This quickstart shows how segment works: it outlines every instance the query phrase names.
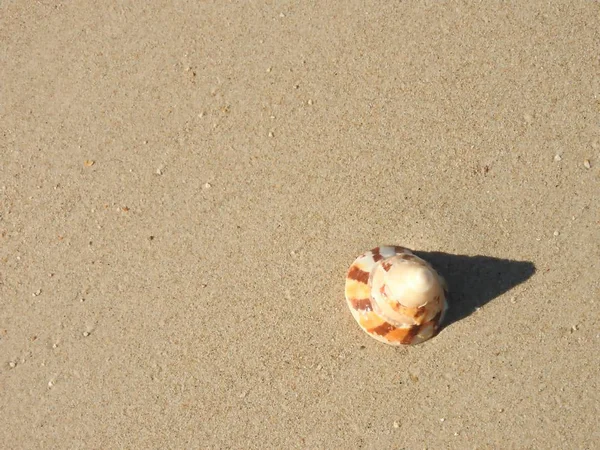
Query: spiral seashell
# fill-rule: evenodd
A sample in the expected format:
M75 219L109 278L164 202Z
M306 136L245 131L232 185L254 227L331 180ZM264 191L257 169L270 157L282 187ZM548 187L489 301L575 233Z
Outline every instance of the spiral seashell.
M392 345L411 345L420 343L434 336L437 332L447 309L447 290L445 281L433 268L429 263L415 255L407 248L386 246L373 249L361 255L351 265L346 278L345 293L347 303L354 318L365 332L376 340Z

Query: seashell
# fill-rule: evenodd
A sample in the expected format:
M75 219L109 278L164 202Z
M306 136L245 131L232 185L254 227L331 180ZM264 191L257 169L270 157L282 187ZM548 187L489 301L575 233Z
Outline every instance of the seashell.
M346 278L345 289L346 300L353 317L364 331L378 341L392 345L411 345L420 343L434 336L439 329L447 309L447 288L444 280L429 263L415 255L407 248L396 246L381 246L373 249L359 256L351 265Z

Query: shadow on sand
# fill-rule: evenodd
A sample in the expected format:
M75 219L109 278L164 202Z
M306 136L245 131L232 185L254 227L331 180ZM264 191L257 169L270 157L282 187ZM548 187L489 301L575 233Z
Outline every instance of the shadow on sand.
M484 256L476 256L456 255L439 252L431 252L413 251L414 254L431 263L434 268L446 279L449 290L449 310L442 326L444 328L468 316L478 308L530 278L536 271L535 266L532 262L508 260Z

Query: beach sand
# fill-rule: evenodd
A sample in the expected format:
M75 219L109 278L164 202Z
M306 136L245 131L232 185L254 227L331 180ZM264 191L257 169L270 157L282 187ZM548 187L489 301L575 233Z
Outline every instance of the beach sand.
M351 2L107 2L3 1L0 13L0 448L13 449L295 448L300 449L591 449L600 447L600 2ZM386 243L419 250L446 277L451 291L449 318L439 335L421 345L397 348L378 343L360 330L344 302L344 280L350 263L362 252Z

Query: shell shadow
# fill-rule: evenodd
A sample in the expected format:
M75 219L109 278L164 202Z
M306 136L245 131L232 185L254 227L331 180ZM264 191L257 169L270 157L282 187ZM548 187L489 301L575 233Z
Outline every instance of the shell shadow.
M478 255L474 256L448 254L441 252L433 252L413 251L414 254L429 262L446 280L449 290L449 308L442 329L472 314L475 310L530 278L536 271L535 265L531 262L510 260Z

